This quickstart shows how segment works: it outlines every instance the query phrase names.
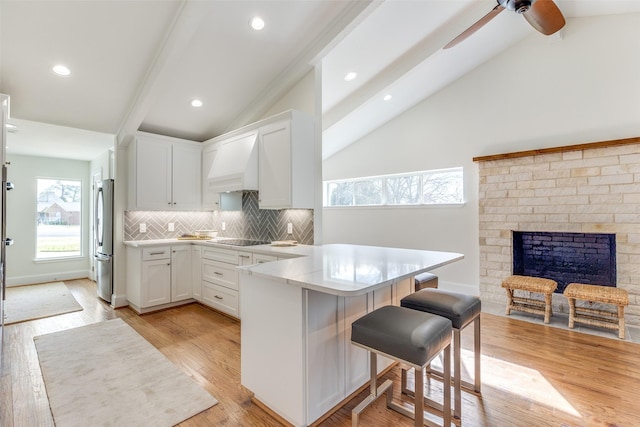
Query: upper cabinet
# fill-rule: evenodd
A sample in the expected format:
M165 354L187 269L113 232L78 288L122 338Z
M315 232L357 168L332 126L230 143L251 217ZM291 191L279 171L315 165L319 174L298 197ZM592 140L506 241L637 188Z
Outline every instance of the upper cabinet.
M129 209L146 210L198 210L202 208L201 191L201 144L195 142L145 133L138 132L134 141L129 147Z
M291 111L281 120L260 127L258 156L259 162L259 209L314 208L314 124L312 118L300 112Z
M297 111L287 111L205 142L203 150L203 161L204 169L203 178L205 206L213 206L220 194L245 190L259 190L259 208L267 209L314 208L315 143L314 122L312 117Z

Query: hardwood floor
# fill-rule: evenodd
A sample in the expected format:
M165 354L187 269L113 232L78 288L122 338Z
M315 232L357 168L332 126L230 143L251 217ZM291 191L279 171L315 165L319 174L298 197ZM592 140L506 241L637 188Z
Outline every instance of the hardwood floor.
M463 392L463 426L608 426L637 426L640 412L640 345L548 327L488 314L482 314L482 397ZM95 284L88 280L65 281L84 310L78 312L6 326L0 371L0 427L54 426L33 342L34 336L118 317L123 319L220 401L218 405L184 422L180 426L278 426L282 424L250 402L251 394L240 386L240 326L238 322L205 307L195 304L141 316L126 308L114 311L95 297ZM361 415L361 426L413 426L412 421L386 408L381 398ZM350 410L367 395L368 390L361 393L320 425L325 426L351 426ZM463 348L472 349L472 327L463 332ZM433 381L426 392L438 399L441 392L438 381ZM397 366L384 376L399 381L399 370ZM466 366L473 366L471 353L465 349L463 356ZM396 386L396 399L400 399Z

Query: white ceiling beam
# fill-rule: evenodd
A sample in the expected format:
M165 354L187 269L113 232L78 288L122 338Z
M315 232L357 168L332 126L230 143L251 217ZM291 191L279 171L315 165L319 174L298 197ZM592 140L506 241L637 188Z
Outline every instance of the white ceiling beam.
M423 62L484 15L493 7L486 1L477 1L472 3L460 13L454 16L400 57L359 88L328 111L323 116L323 130L330 128L361 106L379 95L387 88L417 66Z
M210 7L211 2L192 0L182 0L172 24L168 29L165 37L151 62L127 113L117 133L117 144L128 144L133 134L139 129L155 98L155 89L157 84L162 78L166 65L174 61L177 56L181 55L191 41L207 14Z
M250 107L246 109L227 127L226 131L230 131L253 122L261 118L269 108L308 73L321 58L330 50L328 46L333 46L360 22L382 3L382 0L347 1L343 11L331 26L327 27L323 33L301 51L301 54L290 63L275 80L250 103Z

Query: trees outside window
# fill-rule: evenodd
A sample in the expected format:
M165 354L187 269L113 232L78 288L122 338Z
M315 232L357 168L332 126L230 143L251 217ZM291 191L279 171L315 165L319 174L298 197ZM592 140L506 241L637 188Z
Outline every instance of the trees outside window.
M328 181L324 182L325 196L325 206L333 207L346 206L376 206L389 205L394 206L460 204L464 203L463 184L463 168L454 168L419 172L406 174L379 176L337 181Z
M81 180L48 179L37 178L37 207L36 218L37 224L36 241L36 259L72 257L81 256L81 231L82 227L81 202Z

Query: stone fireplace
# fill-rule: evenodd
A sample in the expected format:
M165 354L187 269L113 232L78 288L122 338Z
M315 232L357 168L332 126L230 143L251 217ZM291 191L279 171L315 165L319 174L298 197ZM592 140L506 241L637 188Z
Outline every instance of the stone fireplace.
M611 258L594 261L609 266L608 277L594 275L592 285L596 281L610 282L597 284L615 286L628 290L630 303L625 313L625 321L631 325L640 325L640 137L626 140L608 141L577 146L548 149L475 158L479 166L479 230L480 262L480 293L483 301L506 304L506 293L501 287L502 280L525 266L514 264L514 257L520 249L515 247L526 233L536 233L540 236L563 235L581 240L601 237L605 240L592 243ZM568 313L567 301L560 292L553 295L554 311ZM570 247L555 252L571 252ZM562 267L563 261L550 261L557 263ZM600 245L609 244L608 250Z

